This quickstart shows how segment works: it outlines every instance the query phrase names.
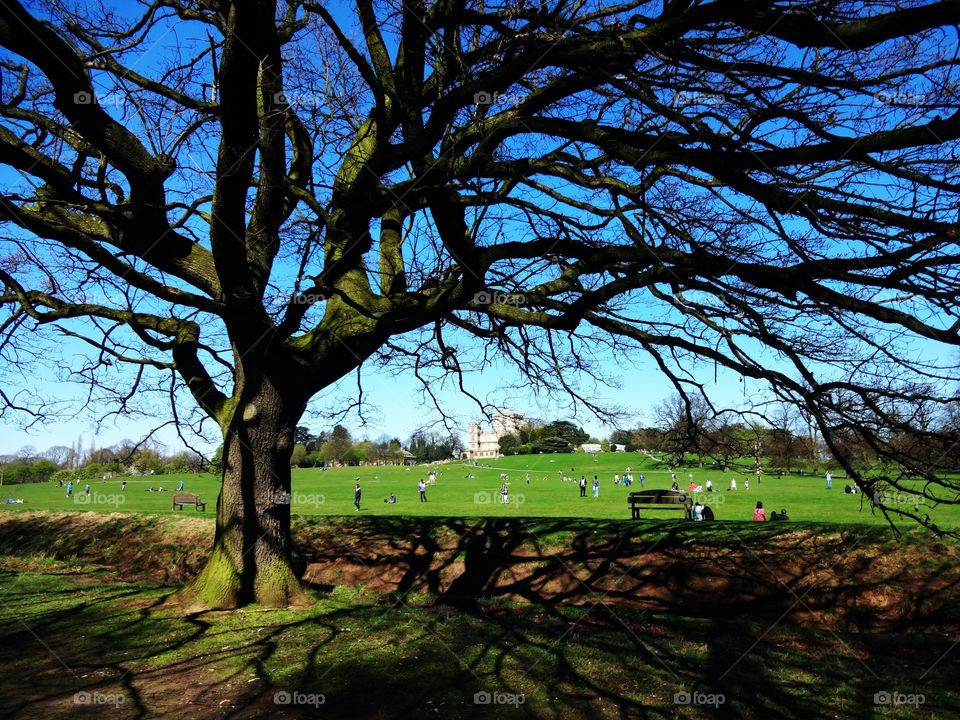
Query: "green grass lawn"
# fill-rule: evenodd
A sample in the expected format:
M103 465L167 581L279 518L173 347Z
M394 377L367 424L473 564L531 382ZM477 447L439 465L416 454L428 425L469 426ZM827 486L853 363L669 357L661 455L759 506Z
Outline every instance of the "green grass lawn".
M354 479L359 476L363 492L362 513L377 515L579 517L605 519L629 519L626 496L630 490L639 490L638 474L646 475L645 488L670 488L670 472L664 465L639 454L605 453L594 457L581 454L516 456L482 461L478 467L460 463L410 467L353 467L328 469L293 469L292 512L303 515L354 515L353 499ZM684 467L677 472L678 483L686 489L689 472L698 484L710 479L720 491L702 494L703 502L712 506L718 520L750 521L757 500L763 501L768 513L785 507L794 521L885 524L883 516L871 511L870 502L859 495L844 495L845 478L835 476L832 490L826 491L823 476L765 476L759 481L750 474ZM91 497L84 496L82 481L71 499L54 483L10 486L0 489L0 499L24 498L24 505L3 505L8 510L88 510L109 512L172 513L170 494L183 478L186 490L198 494L208 503L205 515L213 517L220 480L208 473L127 478L126 490L120 493L121 478L91 481ZM945 527L960 527L960 506L920 507ZM583 474L591 481L595 473L601 479L600 496L580 498L577 483L560 481L562 474L578 478ZM428 487L426 504L418 501L417 484L431 469L438 473L436 484ZM623 474L626 465L632 465L635 482L631 489L613 484L613 473ZM506 505L499 503L500 472L509 474L510 502ZM737 478L739 491L726 491L732 476ZM399 500L393 505L382 502L392 492ZM914 510L913 500L902 496L906 509ZM750 479L750 490L744 490L744 481ZM162 486L165 492L147 492ZM198 514L191 507L182 513Z
M771 524L748 533L739 524L559 520L372 517L300 518L295 528L308 556L326 567L324 581L309 584L313 606L300 610L259 608L187 615L162 602L176 588L144 565L174 566L185 551L195 553L203 523L184 517L40 513L0 518L0 718L425 718L739 718L955 718L960 712L956 547L934 546L919 532L896 539L880 527L851 526L830 533ZM452 596L457 579L476 572L500 579L476 597ZM461 533L485 542L480 549L467 542L465 563L457 565ZM918 702L886 705L875 699L885 694ZM436 568L439 592L429 590L432 575L421 562ZM345 559L363 575L339 575Z

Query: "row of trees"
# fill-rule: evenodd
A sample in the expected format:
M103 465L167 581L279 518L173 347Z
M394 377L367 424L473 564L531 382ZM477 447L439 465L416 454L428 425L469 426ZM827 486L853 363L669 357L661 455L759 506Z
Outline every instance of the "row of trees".
M188 451L167 452L162 445L143 441L136 443L127 439L111 447L94 448L84 451L82 442L75 442L71 447L53 446L42 452L31 446L24 446L16 454L0 456L0 475L4 484L57 480L60 473L64 479L91 479L108 473L123 474L161 474L185 472L200 472L210 467L204 456Z
M748 411L716 410L702 394L683 395L675 394L655 407L655 426L615 431L610 435L610 442L664 454L672 466L678 466L692 455L700 465L710 461L722 466L748 463L755 470L810 470L838 465L837 457L842 456L859 472L871 469L913 471L907 462L896 465L890 457L911 458L928 466L948 470L960 468L960 407L955 403L938 410L930 406L920 426L927 430L906 432L893 429L868 435L853 427L834 429L832 446L822 441L810 419L784 403ZM858 423L862 428L879 424L870 408L861 408Z
M331 430L313 434L308 427L298 426L295 433L295 442L290 461L291 467L309 467L375 464L380 465L403 464L405 448L398 438L390 438L385 435L376 440L365 439L355 440L347 428L339 424ZM421 429L414 432L407 441L406 448L419 462L431 462L458 457L464 448L461 439L454 435ZM219 464L220 450L214 463Z

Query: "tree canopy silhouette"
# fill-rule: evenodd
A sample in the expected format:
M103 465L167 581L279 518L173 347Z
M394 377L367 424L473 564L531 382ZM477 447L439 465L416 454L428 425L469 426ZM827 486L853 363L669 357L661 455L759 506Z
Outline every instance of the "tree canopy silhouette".
M611 4L592 0L357 0L355 4L269 0L82 4L5 0L0 7L0 160L2 164L0 348L12 368L41 362L59 333L91 349L74 369L116 413L130 409L140 391L187 392L224 433L223 476L212 557L183 596L206 607L295 603L301 596L291 557L289 460L296 428L310 398L365 363L396 363L425 380L510 360L537 386L595 406L576 378L604 371L596 355L651 357L684 399L705 391L695 366L722 367L764 385L771 399L796 406L864 489L893 485L940 503L957 501L957 485L939 472L957 454L958 232L957 3L904 0L681 0ZM864 473L843 459L853 439L887 462L882 478ZM0 396L6 412L44 413L44 407L7 387ZM937 526L906 504L881 507Z

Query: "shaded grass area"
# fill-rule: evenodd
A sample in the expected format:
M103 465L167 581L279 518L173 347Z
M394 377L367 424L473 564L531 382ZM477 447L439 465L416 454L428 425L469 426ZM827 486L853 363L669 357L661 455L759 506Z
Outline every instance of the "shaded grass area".
M543 520L380 518L301 522L296 531L306 563L316 571L311 609L301 611L256 609L185 616L163 603L189 546L201 545L207 529L190 520L99 515L96 523L70 522L74 515L3 518L0 534L0 716L22 718L85 717L108 712L111 717L632 718L717 717L953 717L960 713L956 547L913 536L895 539L877 527L832 531L825 527L690 527L668 522L632 523ZM877 706L873 694L885 691L924 697L923 705ZM725 701L715 706L675 704L675 694L686 692L703 701ZM887 589L900 590L892 605L880 597ZM161 539L151 556L143 548Z

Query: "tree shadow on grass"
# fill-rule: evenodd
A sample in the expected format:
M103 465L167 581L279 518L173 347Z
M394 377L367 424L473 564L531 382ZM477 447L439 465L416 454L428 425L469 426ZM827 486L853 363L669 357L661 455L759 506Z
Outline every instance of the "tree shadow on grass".
M957 547L942 545L937 552L917 543L891 552L877 543L886 537L872 528L855 531L809 526L757 526L747 523L620 523L533 519L438 519L372 518L330 530L311 528L304 531L308 579L331 584L360 584L386 592L428 594L464 608L476 600L501 598L522 600L546 609L573 604L590 604L601 596L606 604L705 618L778 617L785 613L801 623L817 626L821 614L843 630L921 630L956 632L960 626L960 571Z
M880 534L726 524L695 526L676 523L603 523L566 520L377 518L327 527L319 523L300 526L298 534L313 582L324 588L315 607L305 611L208 612L181 617L161 604L164 590L118 582L101 570L68 570L58 564L21 574L3 570L0 627L0 714L6 717L86 717L104 710L117 717L545 718L806 717L949 716L957 714L957 573L950 547L922 559L915 548L887 552ZM924 706L883 708L874 704L875 692L924 694Z

